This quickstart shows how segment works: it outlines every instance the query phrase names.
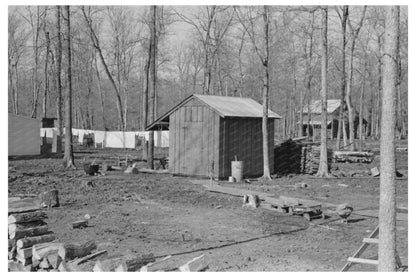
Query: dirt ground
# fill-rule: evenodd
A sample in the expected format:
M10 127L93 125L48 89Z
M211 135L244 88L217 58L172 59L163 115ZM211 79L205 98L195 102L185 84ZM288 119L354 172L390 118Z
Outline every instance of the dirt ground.
M95 240L99 250L106 249L108 254L99 258L104 259L128 253L141 254L152 254L158 258L172 254L172 258L151 269L156 270L172 270L199 255L205 254L206 271L338 271L346 264L346 259L358 249L362 241L379 224L376 216L364 216L353 214L348 225L333 219L319 227L312 224L322 223L322 219L313 220L311 225L304 217L290 216L261 208L255 209L242 208L242 198L206 191L203 186L192 184L192 178L176 177L166 174L125 174L120 171L108 171L105 176L86 176L82 168L83 160L100 162L116 155L124 156L127 152L123 150L79 150L75 153L77 170L64 170L59 158L41 158L9 159L9 196L25 193L38 193L54 187L58 188L61 206L47 210L49 227L62 242L86 240ZM255 181L248 184L222 183L227 186L267 192L272 194L311 199L333 204L350 203L356 211L363 210L372 211L377 215L379 190L379 178L335 179L318 179L308 175L294 175L281 177L266 183ZM397 223L397 234L398 252L404 265L408 265L408 233L407 214L402 214ZM397 180L397 206L407 207L408 195L407 179ZM344 170L367 169L379 165L379 157L371 164L336 164ZM83 217L86 213L92 217L88 228L72 230L71 223ZM398 170L407 176L407 152L397 154ZM376 271L376 266L353 265L350 271ZM377 247L371 246L362 257L377 259ZM93 270L94 260L81 265L82 270ZM94 188L82 186L82 180L92 180ZM308 188L298 188L293 184L307 182ZM157 154L162 157L165 151L158 149ZM132 156L138 152L128 151ZM332 214L330 219L337 218Z

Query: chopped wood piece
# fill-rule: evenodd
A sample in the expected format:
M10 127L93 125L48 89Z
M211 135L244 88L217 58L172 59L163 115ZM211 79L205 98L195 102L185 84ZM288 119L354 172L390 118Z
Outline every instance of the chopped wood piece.
M48 225L34 226L34 224L29 225L31 223L26 223L24 224L29 224L26 226L22 225L12 224L9 225L9 235L11 239L22 239L20 238L39 236L47 233L48 231Z
M17 214L13 214L9 216L8 221L9 224L15 223L19 223L34 222L43 220L47 218L47 216L45 212L43 211L33 211L35 212L30 212Z
M39 265L40 268L47 269L51 267L47 259L46 258L45 256L44 260L43 258Z
M8 251L9 251L14 247L12 246L16 246L16 240L14 239L8 239Z
M21 248L17 249L17 255L25 259L33 257L32 256L32 248L30 247L28 248Z
M26 258L26 259L23 257L17 256L16 259L24 266L31 265L32 263L32 259L30 258Z
M11 272L21 272L25 271L25 269L22 263L15 261L9 261L8 264L8 271Z
M39 266L40 262L40 260L36 259L33 255L33 249L32 252L32 259L31 257L32 261L32 266L33 268L37 268Z
M37 244L32 246L32 253L33 257L34 257L40 261L45 257L51 254L58 253L59 248L63 246L63 243L52 242L48 242L48 243Z
M39 199L33 198L24 198L26 199L21 199L13 201L12 202L9 198L8 207L8 212L9 214L13 213L17 213L33 211L40 210L41 208L40 202Z
M46 257L46 258L51 266L53 267L51 268L58 269L59 265L60 264L62 260L58 255L56 252L55 254L51 254Z
M68 265L68 264L63 261L59 264L58 268L59 272L71 272L73 271L71 267L69 266Z
M39 198L40 200L41 206L46 207L59 207L59 199L58 190L52 190L44 192L43 192L39 194Z
M77 259L71 262L74 263L72 264L78 265L84 262L94 258L107 252L107 250L101 250L81 258Z
M102 263L101 261L97 261L93 269L93 272L109 272L110 270L105 268Z
M62 245L61 246L58 252L59 256L63 259L62 260L66 261L85 256L91 253L91 251L97 248L97 247L94 241L86 241L88 242L74 243L66 243Z
M86 219L83 220L79 220L72 223L72 225L73 229L78 228L83 228L88 227L88 220L84 220Z
M260 199L258 195L248 194L243 196L243 207L250 207L255 208L259 207L260 203Z
M125 257L125 262L127 267L127 271L131 272L132 271L138 271L141 267L150 263L155 262L155 259L153 254L145 254L147 255L135 256L129 256Z
M128 270L127 271L127 266L125 262L123 262L113 271L118 272L127 272Z
M171 258L173 256L169 255L167 256L162 259L148 264L143 266L140 268L140 272L148 272L149 267L150 267L154 265L164 261Z
M205 264L204 266L204 261L203 257L206 256L203 254L199 256L194 258L178 268L182 272L196 272L201 270L207 266Z
M43 235L34 237L29 237L20 239L16 242L17 248L25 248L30 247L36 244L50 242L54 241L56 238L57 237L53 234L47 234Z
M8 254L8 258L9 260L13 260L16 256L17 252L16 250L16 246L13 246L11 250L10 250Z

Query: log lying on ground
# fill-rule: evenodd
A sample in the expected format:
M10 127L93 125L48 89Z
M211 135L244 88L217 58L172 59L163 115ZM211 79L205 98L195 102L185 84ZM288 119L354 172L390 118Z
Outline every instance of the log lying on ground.
M144 255L138 256L128 255L114 258L105 260L98 261L94 267L94 272L107 272L116 270L132 272L140 270L144 266L155 261L153 254Z
M46 213L43 211L36 211L32 212L22 213L17 214L13 214L8 217L8 222L9 224L16 223L23 223L40 221L46 219L47 217Z
M350 151L334 151L332 157L334 161L339 162L361 163L370 163L373 161L374 157L374 153L370 152Z
M59 207L59 195L58 190L54 189L55 190L46 191L39 194L39 198L40 200L41 206L46 207Z
M24 224L10 224L9 227L9 235L11 239L22 239L20 238L39 236L48 233L48 227L47 225L43 225L37 226L32 224L26 223Z
M88 227L88 220L84 220L86 219L82 220L79 220L72 223L72 227L73 229L78 228L83 228Z
M43 243L55 241L56 237L54 234L46 234L41 236L29 237L20 239L16 242L17 248L25 248L33 246L33 245Z
M40 202L39 199L33 198L27 198L23 199L13 200L11 202L9 198L8 207L8 214L15 213L19 213L33 211L40 210L41 208Z
M72 243L63 243L59 249L58 254L64 262L65 261L71 260L73 259L83 257L89 254L94 250L97 248L97 247L94 241L86 241L88 242Z
M53 254L58 253L59 249L63 246L63 243L51 242L47 242L49 243L45 243L37 244L32 246L32 256L36 259L40 261L47 256Z

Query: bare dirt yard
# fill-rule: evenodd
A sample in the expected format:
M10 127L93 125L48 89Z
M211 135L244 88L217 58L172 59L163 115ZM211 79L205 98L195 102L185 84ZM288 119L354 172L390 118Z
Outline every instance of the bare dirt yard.
M291 216L262 208L252 209L242 207L242 199L231 195L209 192L203 186L192 183L193 178L177 177L167 174L126 174L121 171L109 171L103 176L87 176L82 168L82 162L96 159L97 163L116 155L125 156L126 151L86 149L78 149L75 154L77 170L64 170L59 158L41 158L9 159L9 197L19 194L36 194L54 187L59 190L60 207L47 209L47 224L61 242L73 242L83 240L94 240L98 246L98 250L107 249L107 254L80 265L82 270L91 271L97 259L105 259L129 253L138 254L152 254L159 259L172 254L171 259L154 266L152 270L171 271L195 257L205 253L206 271L339 271L360 246L363 240L378 224L379 178L370 178L317 179L310 175L292 175L280 177L268 182L235 183L219 182L223 186L266 192L278 197L282 195L320 201L333 204L350 203L357 212L367 212L363 215L353 213L348 224L341 222L334 213L328 212L328 218L309 221L299 216ZM402 213L398 213L397 230L398 253L404 265L408 265L408 226L406 209L401 209ZM402 178L396 182L398 207L407 208L408 194L408 178ZM376 159L370 164L336 164L345 171L369 169L379 165L379 154L376 149ZM397 169L407 177L407 152L398 152ZM89 227L82 229L72 229L71 223L87 214L91 216ZM351 271L375 271L377 267L369 265L353 265ZM362 257L377 259L377 246L371 246ZM81 185L83 180L92 180L93 187ZM306 189L294 185L299 182L307 183ZM132 155L138 155L137 151L127 151ZM158 154L162 155L164 151L159 149Z

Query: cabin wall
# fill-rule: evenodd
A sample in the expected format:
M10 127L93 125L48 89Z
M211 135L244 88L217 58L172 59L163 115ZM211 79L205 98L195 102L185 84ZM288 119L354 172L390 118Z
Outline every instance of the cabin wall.
M219 131L219 116L207 106L196 99L193 99L170 115L169 161L170 164L169 169L172 174L199 176L209 176L213 162L214 165L213 177L218 178Z
M263 158L262 135L262 119L242 118L220 118L220 154L219 158L220 166L219 178L226 178L231 175L231 161L235 160L236 155L238 160L244 162L244 176L250 177L255 176L259 176L263 174ZM271 172L273 172L274 164L274 154L273 150L274 144L274 120L269 118L268 125L268 134L269 156L269 160Z

